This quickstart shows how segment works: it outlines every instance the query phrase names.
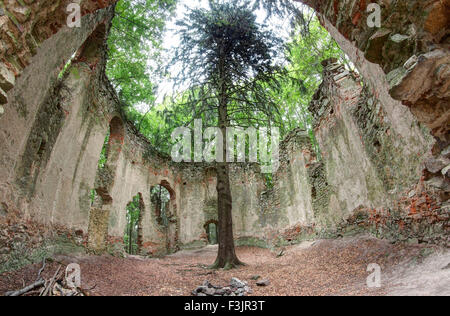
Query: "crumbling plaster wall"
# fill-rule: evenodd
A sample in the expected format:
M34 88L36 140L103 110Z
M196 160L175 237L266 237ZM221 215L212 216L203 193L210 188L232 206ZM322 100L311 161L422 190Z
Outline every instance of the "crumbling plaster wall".
M435 180L427 178L426 164L431 155L431 149L435 141L430 135L427 128L421 127L412 119L409 135L403 135L396 127L396 121L391 121L386 113L390 106L385 99L378 98L371 85L361 84L359 75L348 71L334 60L326 60L324 64L325 70L323 82L310 106L310 111L314 114L316 134L323 158L323 167L314 177L320 176L327 181L327 186L320 188L322 201L314 210L317 218L320 218L320 212L325 212L328 221L335 219L328 225L317 227L319 231L325 228L329 230L328 234L340 234L352 231L369 231L379 236L399 240L413 239L423 241L448 242L449 205L448 201L449 183L442 175Z
M56 1L52 0L18 0L2 0L0 6L0 104L13 104L9 98L9 91L16 85L16 80L28 66L35 63L33 57L41 51L51 47L47 41L55 35L62 36L59 40L65 41L58 51L51 50L60 67L64 66L65 62L80 44L79 39L83 37L83 33L92 29L88 27L69 29L66 25L68 14L67 9L69 4L75 2L71 0ZM115 2L110 0L79 0L80 8L84 23L91 23L90 19L101 17L101 15L92 15L95 11L106 8ZM43 69L53 72L53 67ZM49 57L46 62L55 62ZM18 86L23 87L21 83L17 81Z
M56 79L48 84L46 98L42 97L34 121L30 120L28 128L14 130L14 136L23 139L24 146L14 158L10 158L11 163L18 166L2 178L2 187L7 189L1 199L12 209L19 209L25 217L50 226L57 225L85 234L90 234L94 250L105 250L107 241L122 242L126 224L126 206L136 194L141 193L145 205L142 220L142 245L145 251L154 253L165 249L169 238L173 239L171 250L205 241L204 223L214 218L214 207L217 203L215 180L201 169L194 165L181 166L173 163L169 157L164 157L152 150L150 144L127 122L123 122L124 139L113 164L107 163L106 175L99 176L98 161L111 120L115 117L122 119L117 98L104 77L104 47L100 46L96 56L77 55L61 81ZM254 182L255 174L247 175L248 166L236 167L233 184L236 231L237 236L250 236L255 232L246 220L248 213L257 213L262 181ZM158 224L150 196L150 188L161 183L167 184L173 192L174 198L172 209L174 225L170 230L174 236L167 236L168 232ZM100 205L100 212L90 200L91 189L106 189L105 195L110 195L111 201ZM23 77L30 71L30 79L41 79L33 75L44 57L38 54L36 62L24 70ZM21 89L17 84L17 98L32 99L28 89L35 87L34 83ZM244 183L249 187L259 186L250 192L242 189ZM48 49L57 49L58 45L49 43ZM6 150L2 152L12 156L15 152ZM102 184L102 177L111 178ZM53 40L58 43L58 38L52 37L49 41ZM193 193L202 195L197 198Z
M1 144L0 196L2 210L19 209L26 217L48 225L57 225L91 235L95 250L104 250L109 242L122 242L125 230L126 206L137 193L142 195L144 206L142 221L142 251L152 253L176 250L183 247L201 246L206 243L205 223L216 220L217 195L215 175L211 167L199 164L177 164L153 151L148 143L122 116L117 98L104 74L105 46L99 44L94 57L76 58L62 81L55 80L59 71L72 54L84 45L89 36L112 16L110 8L83 16L83 29L70 29L60 26L55 28L53 36L48 35L36 52L16 75L8 93L8 102L0 116ZM394 100L385 73L402 64L389 65L386 58L378 62L381 66L368 62L359 48L346 37L346 33L322 16L322 22L357 66L364 80L363 87L359 78L333 63L326 64L325 79L310 108L316 119L316 134L323 156L321 161L314 154L308 135L296 129L283 141L280 152L281 166L274 176L272 188L266 188L264 179L256 166L244 164L232 165L233 218L235 235L239 244L269 246L278 238L290 242L309 236L333 236L355 228L395 239L419 238L428 242L448 238L448 174L434 181L433 175L423 176L424 166L431 156L445 155L445 131L430 124L440 146L432 152L434 141L428 129L419 125L407 107ZM123 142L115 154L117 159L108 165L106 186L97 165L110 122L116 117L122 120L124 131ZM150 188L161 183L169 187L174 197L171 203L171 229L167 230L158 224L150 196ZM92 188L105 195L102 203L91 205L89 194ZM20 56L17 52L7 50L11 56ZM344 11L339 11L340 16L346 18Z
M450 26L450 0L400 0L394 1L380 0L376 1L360 0L299 0L314 9L319 15L324 24L341 46L343 42L340 38L348 42L358 54L352 60L356 65L361 61L368 66L367 61L379 65L382 74L379 78L386 78L389 83L389 94L394 98L410 108L417 120L427 125L439 141L434 151L439 153L449 145L450 88L449 38ZM370 13L366 9L371 2L379 5L381 9L381 27L371 27L367 22ZM372 81L370 77L365 76L368 82Z
M324 80L309 107L314 119L315 136L320 148L320 157L316 157L307 133L296 129L284 140L280 149L281 167L274 176L274 186L261 195L261 228L267 231L265 240L268 245L297 242L306 238L333 237L364 232L392 240L440 243L448 245L450 228L449 221L450 205L448 201L450 184L446 175L436 171L443 165L438 165L432 174L428 165L433 156L432 149L436 141L432 136L429 129L416 121L407 108L391 98L387 92L386 83L379 71L379 66L360 59L358 66L363 69L363 79L359 74L350 72L335 59L324 61Z
M104 78L105 49L102 44L106 37L93 39L101 44L94 48L94 56L77 55L62 81L56 79L62 68L75 52L82 51L90 35L103 24L108 26L114 8L100 9L109 5L107 1L82 1L82 28L70 28L65 26L67 1L58 2L46 1L19 3L8 1L2 9L2 46L7 49L2 52L2 81L9 79L7 104L3 107L0 115L1 145L0 197L3 210L20 210L25 219L34 220L47 225L59 225L71 230L77 230L84 234L88 233L91 208L90 193L96 186L98 162L104 140L109 128L108 124L112 117L119 115L117 99ZM112 203L107 225L111 238L123 236L125 229L125 218L126 206L138 192L142 193L146 207L143 220L144 243L158 243L161 236L151 214L150 187L166 179L170 183L174 182L159 164L156 172L149 167L142 167L143 146L148 145L142 138L133 139L136 132L128 128L123 151L121 151L114 172L115 178L113 182L120 185L111 187ZM21 42L13 45L4 36L20 35ZM16 19L16 15L26 11L26 17Z
M264 234L259 242L271 247L284 232L302 227L304 229L313 225L315 221L312 194L312 187L309 180L308 170L309 166L315 163L317 158L312 147L310 136L306 131L296 129L289 133L280 145L280 167L273 176L273 185L262 192L260 199L261 210L258 214L258 222L259 230Z
M80 47L90 34L107 16L107 11L102 11L95 15L88 15L83 18L86 27L75 30L64 28L54 36L48 39L37 49L36 54L30 61L30 65L23 70L17 80L17 84L9 92L9 101L0 117L0 156L2 167L0 171L0 178L2 182L0 189L0 197L7 204L13 204L12 207L16 206L21 209L26 209L26 205L22 205L14 197L12 186L16 179L17 168L20 168L20 162L25 158L31 158L38 153L40 145L40 139L35 139L35 145L29 146L30 136L36 126L36 122L40 120L43 125L48 123L48 118L56 113L61 114L61 110L55 108L59 104L49 104L55 100L56 79L62 65L69 60L70 56ZM26 149L32 149L31 153ZM45 118L47 113L49 117Z
M181 200L180 215L180 242L187 248L203 245L207 244L207 238L205 224L209 222L218 221L217 206L216 176L214 168L210 165L202 164L195 164L191 165L185 164L179 173L180 179L180 192ZM265 187L264 180L259 170L258 166L247 164L232 164L230 172L231 180L231 188L233 200L233 227L235 237L240 244L248 244L254 238L263 238L264 235L259 222L260 206L260 196Z
M89 94L88 84L91 80L91 70L86 64L78 64L72 66L64 83L64 95L60 105L65 116L63 124L52 150L47 164L40 170L33 190L28 193L29 207L29 216L45 223L59 224L73 229L86 231L90 208L89 196L94 183L98 160L106 132L101 123L101 116L87 115L86 112L93 108Z
M316 115L317 124L315 133L320 147L329 185L334 191L330 197L331 206L334 210L333 213L338 214L344 217L361 205L367 205L371 207L377 205L382 205L386 198L383 184L378 177L372 163L367 155L356 123L349 113L360 101L362 87L340 64L333 64L326 67L325 80L315 97L320 100L314 100L310 106L310 111Z
M126 226L126 206L138 192L142 195L144 206L141 223L143 236L143 251L152 252L158 252L162 249L165 250L168 236L164 227L158 224L155 208L151 200L150 189L155 186L163 184L168 188L171 193L175 207L171 204L169 211L174 218L175 223L169 224L176 226L172 233L178 235L178 230L177 223L180 210L182 210L182 204L180 190L179 181L169 158L160 156L157 152L149 152L150 144L129 125L126 124L125 138L122 150L117 163L114 184L111 191L112 202L109 217L109 226L108 235L117 241L122 241ZM172 251L176 249L179 244L171 244ZM178 242L178 236L172 236L176 242Z

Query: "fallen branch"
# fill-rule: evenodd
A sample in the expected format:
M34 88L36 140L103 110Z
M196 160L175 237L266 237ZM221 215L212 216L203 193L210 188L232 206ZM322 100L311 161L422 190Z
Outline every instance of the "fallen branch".
M39 294L39 296L43 296L42 295L46 289L48 284L48 282L49 281L45 280L44 285L41 290Z
M53 286L57 279L57 276L61 268L61 265L60 265L52 278L49 282L46 289L44 291L42 295L43 296L51 295L52 294L50 290L51 288L52 290Z
M5 296L13 296L13 297L22 295L36 288L45 284L45 280L42 279L20 290L14 291L12 291L5 293Z
M35 296L33 295L41 296L91 296L90 291L96 287L96 284L88 289L84 289L79 287L75 288L66 288L68 284L65 284L64 278L64 271L61 271L62 265L58 267L52 278L48 279L41 278L41 275L45 268L45 258L41 269L39 270L38 275L39 280L28 286L16 291L7 292L3 295L8 296Z
M38 275L36 281L40 280L41 278L41 274L45 268L46 264L46 258L44 258L43 261L43 265L39 271L38 270Z

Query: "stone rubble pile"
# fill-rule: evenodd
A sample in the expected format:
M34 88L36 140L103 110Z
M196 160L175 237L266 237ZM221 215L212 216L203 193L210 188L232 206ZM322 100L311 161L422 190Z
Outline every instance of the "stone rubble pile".
M195 296L245 296L253 293L252 289L249 287L247 282L240 280L236 278L232 278L229 286L224 287L212 285L209 281L205 281L202 286L197 287L192 293Z

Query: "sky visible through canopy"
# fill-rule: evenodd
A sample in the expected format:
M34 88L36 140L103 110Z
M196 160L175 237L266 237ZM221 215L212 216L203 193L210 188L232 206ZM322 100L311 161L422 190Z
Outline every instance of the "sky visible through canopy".
M173 59L175 50L180 44L180 38L177 33L179 28L176 24L177 21L185 19L190 9L201 8L208 9L208 0L179 0L177 6L175 16L167 22L166 29L163 39L163 46L164 50L162 54L164 62L167 63ZM258 24L267 25L272 32L286 41L289 40L292 29L289 17L282 19L274 15L269 18L268 19L266 10L262 8L255 12ZM170 96L182 91L175 91L174 83L170 78L166 78L155 84L158 84L157 96L157 100L156 104L159 104L163 101L165 96ZM148 111L150 105L146 104L140 104L135 107L142 113ZM177 67L172 67L170 75L173 77L177 75ZM183 90L183 87L177 87L177 90ZM151 65L153 61L149 60L149 65Z

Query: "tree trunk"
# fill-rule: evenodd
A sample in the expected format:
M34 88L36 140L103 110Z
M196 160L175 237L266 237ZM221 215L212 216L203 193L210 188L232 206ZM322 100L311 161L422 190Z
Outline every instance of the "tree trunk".
M225 64L221 63L219 67L220 78L221 82L220 87L219 118L218 122L223 136L223 161L217 163L217 182L218 204L218 228L219 232L218 237L219 250L217 259L212 268L216 269L223 268L227 270L244 264L236 257L234 241L232 217L232 199L229 175L229 166L226 160L226 153L227 143L226 130L229 124L228 120L227 105L228 102L227 97L225 74Z
M233 233L232 214L232 200L229 177L229 166L225 163L219 163L217 169L217 181L218 203L218 241L219 247L218 256L212 268L218 269L220 268L231 269L244 264L236 257Z
M132 221L130 218L129 228L129 232L128 253L132 255ZM131 219L131 214L130 217Z

